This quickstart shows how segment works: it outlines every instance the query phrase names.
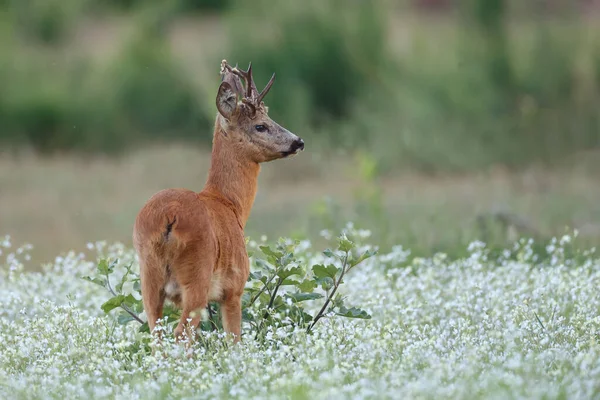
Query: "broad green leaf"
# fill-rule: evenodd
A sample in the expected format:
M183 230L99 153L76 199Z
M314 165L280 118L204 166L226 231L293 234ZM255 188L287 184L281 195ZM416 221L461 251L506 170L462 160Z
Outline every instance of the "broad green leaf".
M302 292L309 293L313 291L317 286L316 282L312 280L304 279L300 284L296 285L298 289L302 291Z
M101 259L103 260L100 260L97 266L97 269L100 274L104 275L108 275L110 271L108 261L105 259Z
M96 284L100 286L105 287L106 285L106 280L102 278L96 277L84 276L80 277L85 280Z
M133 290L134 290L139 293L141 292L141 287L140 280L138 279L134 281L133 286Z
M336 276L339 271L339 269L333 265L331 264L325 266L318 264L312 267L313 272L316 277L319 278L329 277L333 279L335 279Z
M298 275L302 273L303 271L301 267L294 267L290 268L284 268L280 269L277 273L278 277L284 279L290 276L294 275Z
M299 302L318 299L323 297L323 295L319 293L289 293L288 292L287 297L291 298L293 302Z
M140 301L135 298L131 293L123 298L122 304L126 305L127 306L132 306L138 303L140 303Z
M300 282L291 278L287 278L282 282L281 286L297 286L301 283Z
M122 304L128 307L133 311L137 313L141 313L143 310L143 305L142 301L137 299L131 294L129 294L124 299Z
M366 319L370 319L371 317L366 311L355 307L352 307L349 309L343 306L339 308L339 310L335 313L338 315L350 318Z
M249 277L249 281L252 280L261 280L262 276L263 276L261 272L259 271L255 272L250 272Z
M259 246L259 247L264 254L268 256L273 257L277 259L281 258L283 255L284 254L278 251L274 251L268 246Z
M122 304L126 297L125 295L118 295L110 299L103 304L102 304L101 308L105 313L109 313L112 310L118 307Z

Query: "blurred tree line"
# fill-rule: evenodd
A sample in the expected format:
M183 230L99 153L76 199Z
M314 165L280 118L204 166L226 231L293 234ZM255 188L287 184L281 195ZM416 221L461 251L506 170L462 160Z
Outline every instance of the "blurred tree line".
M584 22L575 2L545 1L554 6L560 5L560 13L550 18L538 18L530 10L545 2L522 3L508 0L413 0L410 5L451 8L447 17L454 22L453 34L441 37L422 28L411 36L408 55L395 56L390 49L389 30L395 22L390 17L404 1L316 0L278 3L276 8L271 1L199 0L0 0L0 141L5 146L31 146L41 152L64 150L118 152L143 142L162 140L186 140L209 143L215 114L213 98L204 94L172 53L167 36L168 27L184 16L200 19L208 13L226 21L229 46L218 56L206 57L213 71L223 57L242 65L253 60L257 82L264 84L274 70L279 77L269 96L273 116L311 140L330 142L337 147L358 148L375 153L383 170L405 163L425 169L468 169L496 163L515 165L535 161L549 161L572 152L600 145L600 24ZM134 28L118 55L103 65L65 54L64 45L91 18L124 15ZM207 84L213 92L219 82L212 77ZM432 49L431 40L444 44Z

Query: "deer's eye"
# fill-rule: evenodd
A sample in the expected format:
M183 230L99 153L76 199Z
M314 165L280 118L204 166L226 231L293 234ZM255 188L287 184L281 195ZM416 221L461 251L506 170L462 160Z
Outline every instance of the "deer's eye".
M255 125L255 130L259 132L264 132L268 130L266 126L264 125Z

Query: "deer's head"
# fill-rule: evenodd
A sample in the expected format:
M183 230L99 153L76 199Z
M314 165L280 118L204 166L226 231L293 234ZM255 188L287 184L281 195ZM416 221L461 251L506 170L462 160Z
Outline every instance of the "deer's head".
M271 78L265 88L259 93L252 78L251 64L246 71L230 66L224 59L221 64L221 82L216 99L216 105L219 112L219 124L222 130L222 134L235 145L237 154L248 156L252 161L260 163L290 156L304 149L304 144L303 140L274 121L268 115L268 108L264 105L263 100L274 82L275 73Z

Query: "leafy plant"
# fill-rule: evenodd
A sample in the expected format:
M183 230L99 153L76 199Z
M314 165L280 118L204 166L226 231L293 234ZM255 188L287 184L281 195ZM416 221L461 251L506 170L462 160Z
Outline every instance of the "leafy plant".
M351 318L370 319L371 317L366 311L354 306L346 305L344 296L339 293L344 277L353 269L376 253L372 250L360 251L355 243L344 233L338 237L336 251L328 249L323 252L324 262L309 267L307 261L294 255L299 242L281 238L273 248L266 245L258 247L266 259L255 259L255 269L250 274L242 300L242 309L243 321L250 326L255 338L264 341L270 328L302 328L309 334L321 319L332 316ZM86 276L82 278L107 289L111 296L100 307L107 314L120 311L116 320L123 325L135 321L140 324L140 331L148 331L148 325L139 316L143 309L139 274L132 269L132 263L119 268L119 260L101 259L98 264L96 276ZM222 329L222 324L218 316L218 304L211 303L208 308L210 318L199 326L204 331ZM167 303L164 309L164 315L167 325L173 326L179 321L180 311ZM118 269L124 270L115 286L111 282ZM317 300L322 302L319 307Z
M54 45L66 40L74 27L76 20L83 12L87 1L75 0L8 0L9 9L15 26L21 36L41 43Z
M273 107L273 113L291 126L322 125L333 119L343 119L351 114L352 104L359 99L365 88L376 86L380 83L382 72L393 63L385 44L385 7L375 6L373 2L321 1L311 0L307 3L286 2L278 7L276 13L271 12L272 4L266 1L240 2L233 9L231 29L234 59L243 65L255 59L257 82L266 82L274 71L281 76L269 95L270 104L286 104L287 107ZM269 14L268 24L264 24L262 15Z

